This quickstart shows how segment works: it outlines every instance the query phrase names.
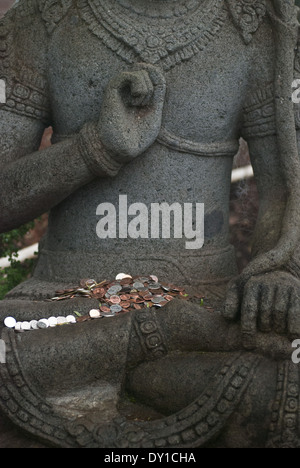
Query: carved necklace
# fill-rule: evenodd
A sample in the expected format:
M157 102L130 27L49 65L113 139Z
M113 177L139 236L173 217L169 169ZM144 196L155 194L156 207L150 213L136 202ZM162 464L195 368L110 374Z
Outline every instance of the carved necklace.
M131 4L126 0L78 0L80 14L92 33L96 35L106 46L128 63L143 62L160 65L165 71L182 62L188 60L201 51L217 36L225 22L228 15L224 0L189 0L156 2L146 5L142 2Z

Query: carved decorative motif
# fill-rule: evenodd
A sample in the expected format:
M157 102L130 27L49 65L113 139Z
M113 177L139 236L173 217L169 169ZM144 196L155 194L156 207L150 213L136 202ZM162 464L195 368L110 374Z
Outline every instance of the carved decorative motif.
M286 361L278 364L277 387L277 391L273 406L272 417L267 448L300 448L300 438L298 437L299 419L299 397L300 393L299 380L299 367L290 361Z
M12 112L45 122L47 124L49 121L49 106L47 92L47 86L46 79L29 68L21 65L16 64L14 68L19 71L12 74L13 76L7 81L7 100L5 105L3 108Z
M233 19L234 24L237 26L240 31L244 41L247 45L251 42L253 34L257 31L266 13L266 0L227 0L228 6Z
M153 360L161 357L167 354L167 347L164 341L163 335L157 322L155 313L154 311L148 312L144 310L136 313L135 318L135 329L138 336L143 350L145 354L145 360Z
M10 21L11 14L4 19L0 20L0 74L0 78L3 78L10 66L10 61L9 59L11 55L13 47L13 36L11 32L12 26L12 21Z
M206 0L202 2L191 0L186 0L180 3L182 9L171 8L158 18L127 7L115 0L78 0L79 10L83 19L88 25L90 31L94 34L110 49L128 63L133 63L139 61L160 65L167 70L184 61L188 60L201 51L219 34L227 17L227 13L224 1Z
M64 429L61 418L55 415L53 407L28 383L26 378L22 371L16 349L17 349L15 335L9 331L2 331L1 338L5 340L6 346L6 365L0 365L0 404L1 410L13 420L18 426L51 442L62 447L69 446L71 442L68 434Z
M182 410L173 415L157 421L136 423L128 421L124 418L118 417L111 424L103 426L98 425L91 431L89 422L80 421L80 426L72 428L72 433L76 438L77 445L117 448L162 448L166 447L170 448L199 447L203 446L221 431L237 406L240 402L251 380L260 361L259 357L252 355L236 355L228 361L220 371L216 373L210 384L198 399Z
M47 29L49 33L52 33L53 31L66 14L73 2L73 0L43 0L40 4L41 15L46 24Z
M274 87L273 83L268 83L264 88L260 88L248 98L244 108L243 123L242 136L246 139L267 136L276 134L275 114L274 91Z
M174 415L156 421L135 423L120 416L115 419L109 424L94 420L93 415L84 416L75 421L69 421L57 413L55 407L47 402L26 379L21 367L17 349L16 334L10 330L4 330L1 337L6 342L6 365L0 366L0 407L17 425L59 447L122 447L199 447L204 445L223 429L226 423L240 402L254 375L261 358L251 354L237 354L228 359L225 365L218 371L202 394L188 406ZM150 320L146 311L139 313L139 320L137 326L146 343L147 352L150 352L150 359L160 356L151 355L153 349L161 349L166 352L163 342L161 333L158 329L156 321ZM291 385L289 392L294 392Z
M47 82L46 77L42 75L40 71L35 70L24 64L23 60L18 59L19 50L18 45L18 38L14 28L18 20L22 20L27 18L35 12L36 2L32 0L20 4L17 9L12 9L6 17L0 21L0 79L4 80L6 84L6 103L1 105L1 109L42 121L47 124L49 123L49 99L47 93Z

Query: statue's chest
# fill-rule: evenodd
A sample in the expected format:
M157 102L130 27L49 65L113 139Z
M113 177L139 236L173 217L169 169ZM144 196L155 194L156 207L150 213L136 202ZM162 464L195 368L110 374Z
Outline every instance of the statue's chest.
M91 9L86 0L82 0L82 8L79 15L70 15L53 35L49 55L49 76L52 98L54 121L60 132L78 131L86 120L98 119L104 91L110 80L120 72L131 68L133 64L140 62L150 63L159 67L164 71L167 82L167 93L164 111L164 125L185 137L196 138L200 128L202 136L206 134L211 135L211 127L221 131L220 137L234 127L238 119L243 97L246 91L249 64L246 60L240 61L242 42L236 43L236 33L227 20L227 12L215 2L206 1L213 5L200 20L192 15L176 16L174 21L168 18L159 21L153 17L148 24L144 22L139 23L130 15L123 19L113 10ZM195 1L186 2L192 11ZM102 1L95 1L99 7Z

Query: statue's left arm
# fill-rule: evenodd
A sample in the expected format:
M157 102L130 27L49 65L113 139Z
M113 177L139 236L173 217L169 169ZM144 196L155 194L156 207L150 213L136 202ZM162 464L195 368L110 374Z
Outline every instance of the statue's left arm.
M260 205L256 227L253 240L252 257L247 273L243 272L239 280L230 284L224 310L225 317L231 319L241 316L241 325L246 345L253 346L253 338L257 330L300 336L300 282L297 240L299 236L299 210L297 204L299 177L299 159L297 150L300 146L298 123L296 118L296 134L291 102L293 74L295 25L293 20L286 21L273 9L270 14L270 23L277 36L276 41L277 45L272 52L272 45L258 43L259 50L255 57L255 72L254 85L248 97L244 111L243 136L247 140L258 189Z

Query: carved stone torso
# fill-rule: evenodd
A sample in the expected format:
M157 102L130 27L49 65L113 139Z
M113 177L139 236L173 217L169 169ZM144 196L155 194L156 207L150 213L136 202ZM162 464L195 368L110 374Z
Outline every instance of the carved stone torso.
M50 91L56 133L65 135L79 130L85 121L98 118L103 93L110 79L122 70L126 70L136 63L145 62L160 66L164 70L168 86L168 94L165 106L163 126L178 136L198 142L226 141L238 139L244 102L251 87L255 68L254 58L258 51L257 44L247 48L234 25L225 2L212 0L198 1L164 2L163 12L155 14L156 6L139 13L139 8L130 8L120 5L126 2L99 0L78 0L76 9L71 7L55 28L47 15L47 10L43 14L50 32L48 72ZM233 77L240 86L232 93ZM80 116L73 117L78 107L81 109Z
M242 132L246 97L255 98L253 89L264 89L272 79L272 39L270 27L262 22L266 10L264 1L240 2L239 9L233 1L217 0L184 0L177 2L161 2L159 9L144 3L125 0L84 0L57 2L39 1L40 20L48 32L43 74L48 83L48 118L54 129L54 143L78 133L86 121L98 121L104 90L112 77L142 61L162 67L167 81L167 94L163 114L162 130L157 142L144 155L125 167L115 180L98 180L83 188L51 211L48 234L35 275L44 279L69 280L84 276L95 276L100 269L104 276L124 269L130 271L153 271L183 283L210 281L220 278L227 278L236 273L232 249L228 243L228 205L232 159L238 147L238 140ZM205 203L205 244L201 250L186 251L183 239L125 239L99 239L96 234L96 209L99 203L110 202L117 208L120 194L127 194L129 203L141 202L149 206L154 202ZM274 133L272 115L267 120L267 132ZM21 6L27 15L30 9L24 2ZM260 106L265 103L259 92ZM26 2L30 6L34 9L34 2ZM257 124L257 105L254 110ZM261 128L259 124L255 131L259 133ZM253 127L250 120L250 134Z

